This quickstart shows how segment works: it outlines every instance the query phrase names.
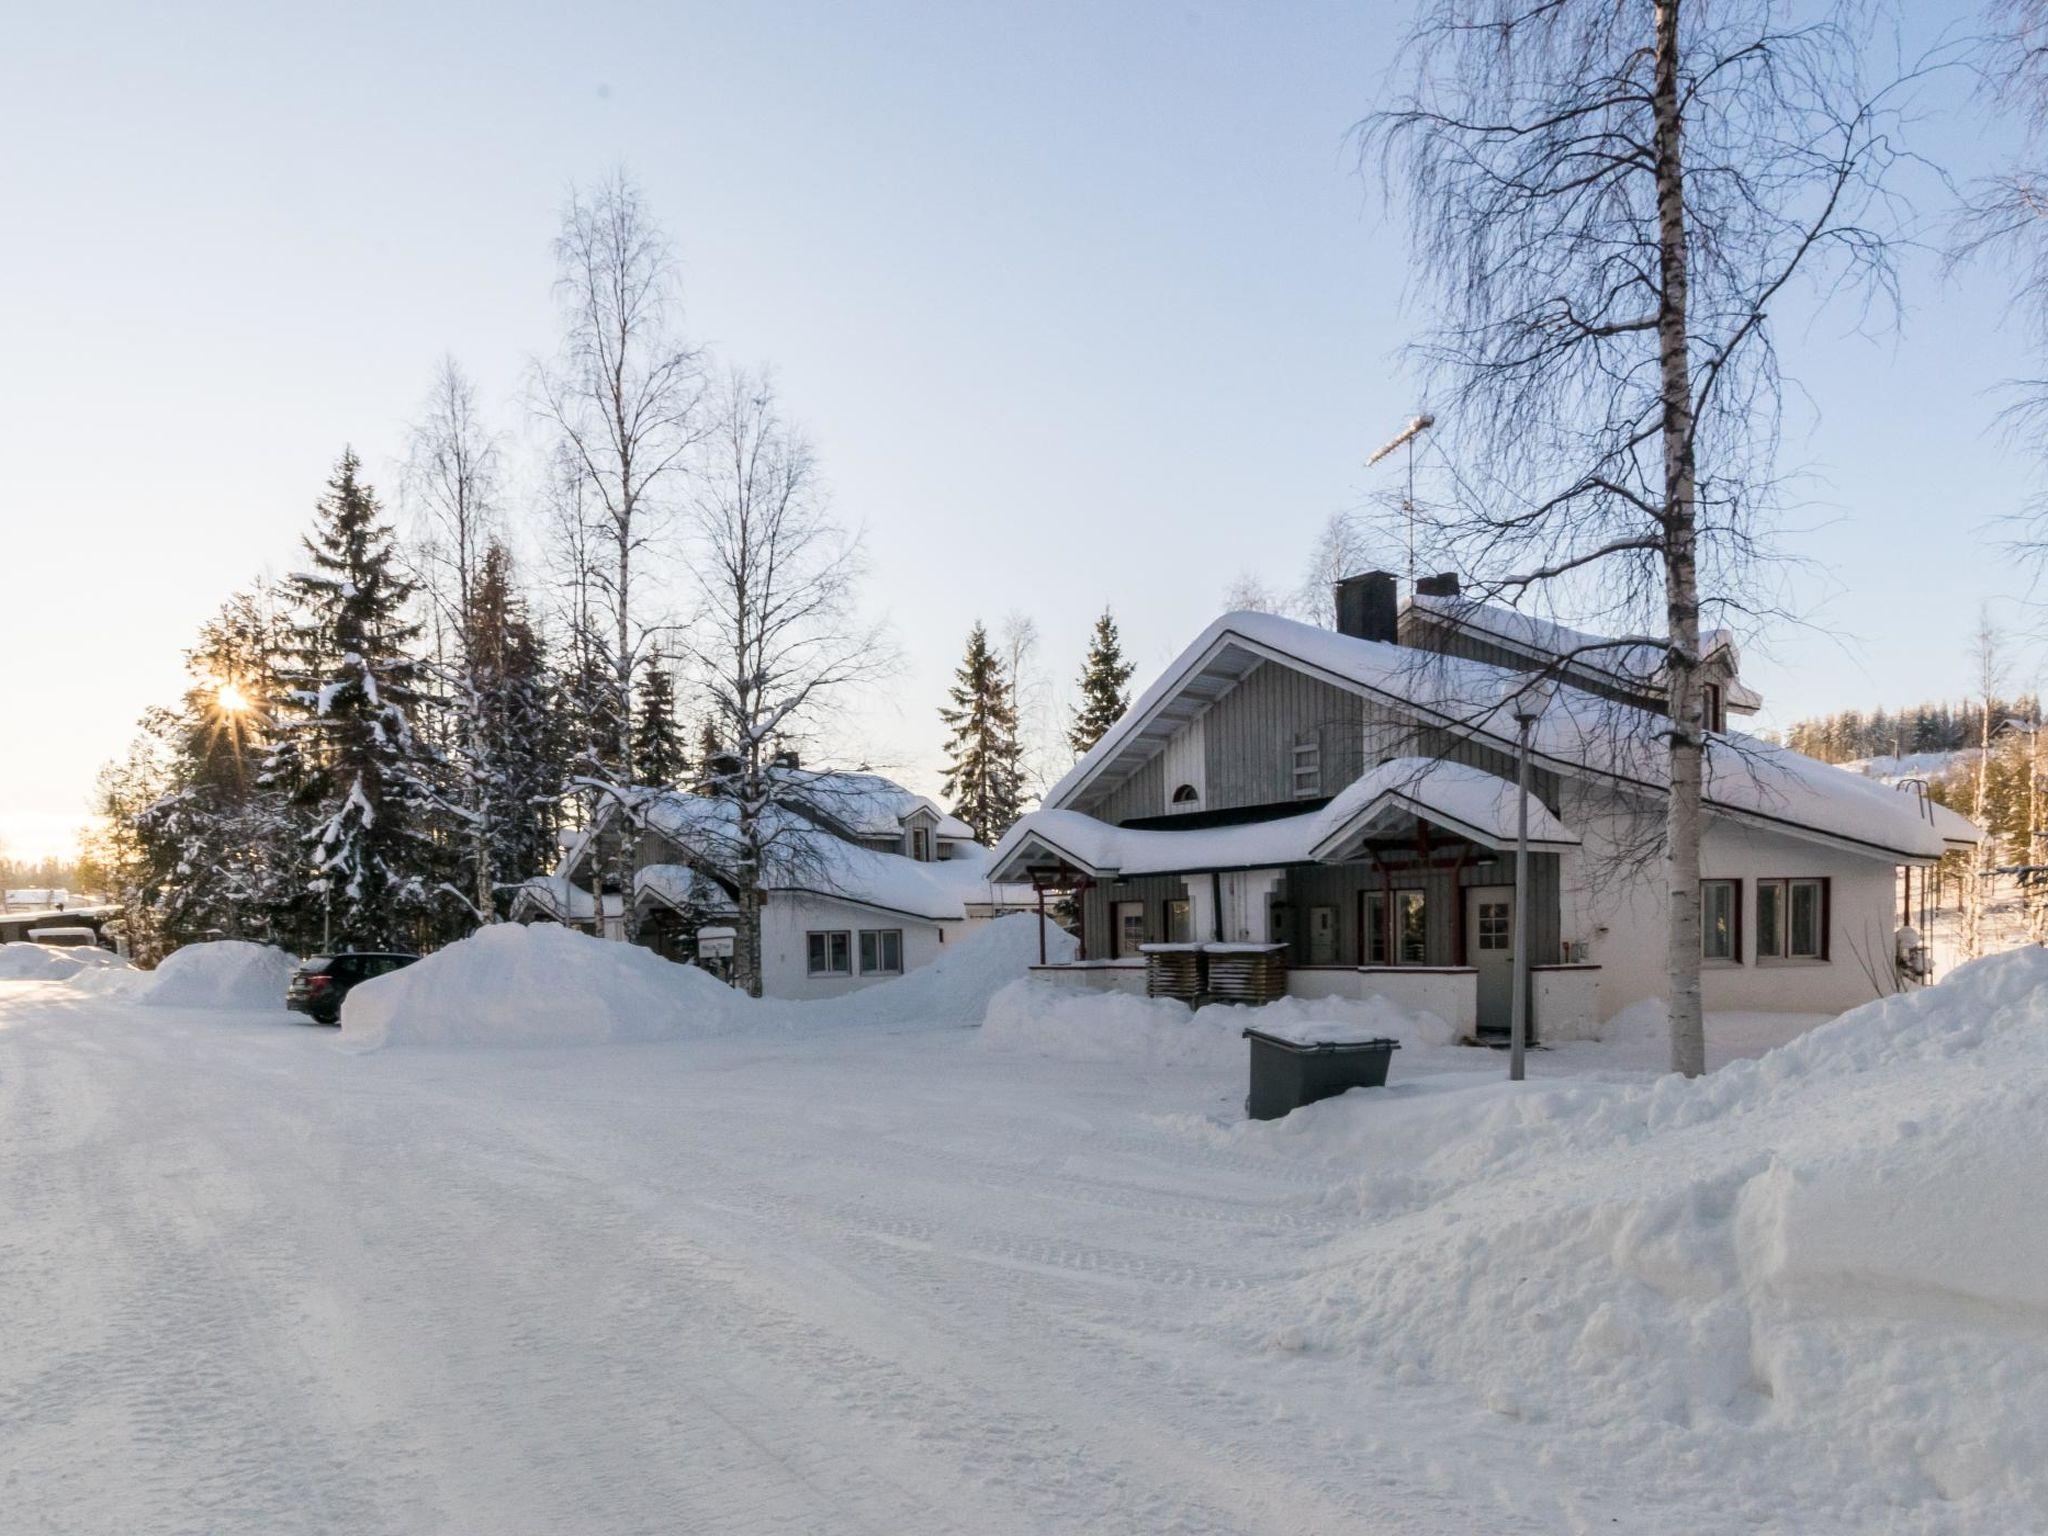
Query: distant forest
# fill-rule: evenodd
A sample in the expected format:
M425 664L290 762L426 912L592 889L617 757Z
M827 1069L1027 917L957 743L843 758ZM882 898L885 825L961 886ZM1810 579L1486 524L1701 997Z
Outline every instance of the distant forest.
M1985 710L1981 701L1924 703L1893 712L1882 708L1872 712L1848 710L1794 723L1782 734L1785 745L1825 762L1838 763L1869 758L1924 753L1952 752L1980 745ZM1991 701L1991 719L1994 732L2003 721L2038 722L2041 718L2039 697L2028 694Z

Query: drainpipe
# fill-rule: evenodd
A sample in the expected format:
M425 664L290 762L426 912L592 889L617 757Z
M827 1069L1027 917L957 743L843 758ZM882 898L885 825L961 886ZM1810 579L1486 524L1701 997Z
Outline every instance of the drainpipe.
M1223 942L1221 898L1221 882L1220 871L1211 871L1212 886L1212 942Z

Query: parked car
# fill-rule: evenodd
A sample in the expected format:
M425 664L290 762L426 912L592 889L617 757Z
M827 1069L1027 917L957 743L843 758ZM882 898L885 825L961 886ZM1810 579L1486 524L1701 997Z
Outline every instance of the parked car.
M285 999L287 1008L308 1014L316 1023L338 1024L343 1000L351 989L363 981L409 966L421 958L415 954L392 952L347 952L334 955L309 957L295 968L288 983Z

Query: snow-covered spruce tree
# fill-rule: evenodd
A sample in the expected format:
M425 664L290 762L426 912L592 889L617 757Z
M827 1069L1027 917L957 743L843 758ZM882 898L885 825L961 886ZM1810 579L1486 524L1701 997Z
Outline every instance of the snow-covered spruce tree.
M422 661L410 649L421 627L405 614L414 589L399 573L391 530L371 489L358 478L359 460L346 450L319 506L313 534L304 541L312 567L288 578L303 607L283 677L287 685L285 730L297 740L303 767L297 800L312 822L307 838L308 889L321 907L326 943L363 949L414 944L431 913L439 880L433 822L441 808L432 788L434 758L414 730L409 713L421 702Z
M694 476L698 489L693 519L697 548L690 563L699 598L697 621L685 632L687 652L708 696L711 726L726 752L704 769L708 791L731 804L731 826L712 876L731 893L739 913L735 982L756 997L762 989L761 917L769 881L828 879L832 839L818 835L805 811L809 781L775 762L847 689L874 675L891 660L881 634L854 621L859 546L829 514L810 445L782 419L770 379L735 370L721 384L715 422Z
M951 705L939 712L950 731L943 788L954 814L973 828L977 841L990 846L1014 823L1022 809L1021 756L1016 705L1011 681L991 648L985 627L978 621L969 633L966 654L949 693Z
M496 913L502 888L552 866L563 789L564 769L546 652L516 581L511 556L502 544L493 541L486 549L470 591L469 634L476 704L470 767L483 817L483 866L492 876L491 888L482 896L486 913Z
M1891 169L1899 162L1897 110L1860 76L1870 8L1847 0L1645 0L1424 0L1402 53L1411 81L1396 104L1363 124L1363 149L1403 191L1417 267L1436 297L1437 318L1420 350L1457 479L1455 503L1437 507L1432 558L1483 577L1473 595L1517 605L1563 589L1570 604L1634 629L1613 642L1661 653L1668 701L1655 738L1615 748L1659 753L1668 787L1660 826L1644 841L1665 872L1672 1069L1691 1076L1704 1070L1699 869L1708 734L1701 673L1703 614L1753 615L1770 600L1757 568L1767 559L1782 383L1772 329L1788 315L1844 294L1882 299L1893 290Z
M689 771L679 722L676 717L674 676L671 663L656 644L643 663L632 742L632 760L637 784L670 788L680 785Z
M276 734L272 712L279 692L278 671L284 637L269 592L260 589L235 596L204 626L186 661L192 680L178 710L154 712L147 723L160 740L168 779L163 793L135 814L134 829L149 872L147 900L163 942L173 946L221 936L283 943L300 937L293 914L300 907L298 829L286 796L265 780L263 769Z
M1135 669L1122 652L1119 633L1111 612L1107 608L1095 622L1079 682L1080 703L1068 735L1069 744L1076 755L1085 754L1128 709L1130 702L1127 686Z
M699 793L709 793L719 774L721 761L726 755L726 749L722 746L715 718L708 714L700 723L691 786Z

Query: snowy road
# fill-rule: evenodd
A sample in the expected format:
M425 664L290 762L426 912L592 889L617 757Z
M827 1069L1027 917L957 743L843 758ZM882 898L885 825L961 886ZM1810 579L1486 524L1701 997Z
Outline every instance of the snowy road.
M1609 1527L1614 1513L1566 1492L1600 1480L1514 1444L1472 1405L1414 1390L1378 1399L1353 1370L1260 1347L1220 1321L1230 1306L1301 1275L1349 1217L1312 1166L1179 1134L1165 1113L1227 1114L1239 1085L1199 1071L1155 1072L1137 1084L1082 1065L989 1056L964 1032L841 1035L566 1051L344 1053L331 1033L273 1016L147 1011L34 983L0 983L0 1502L8 1532L1542 1531Z

